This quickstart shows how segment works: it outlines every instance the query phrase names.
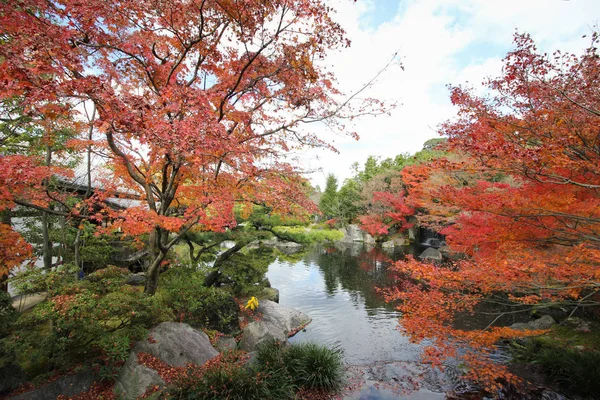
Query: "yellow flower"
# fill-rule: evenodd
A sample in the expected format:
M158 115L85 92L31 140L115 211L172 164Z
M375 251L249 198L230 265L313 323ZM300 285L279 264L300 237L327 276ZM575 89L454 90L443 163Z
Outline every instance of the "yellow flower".
M245 307L245 309L255 310L258 306L259 305L258 300L256 297L252 296L248 301Z

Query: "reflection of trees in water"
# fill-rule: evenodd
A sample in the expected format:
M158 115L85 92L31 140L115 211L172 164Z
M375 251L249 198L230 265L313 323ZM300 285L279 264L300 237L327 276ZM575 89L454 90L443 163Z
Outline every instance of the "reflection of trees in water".
M362 243L344 244L338 243L334 246L316 246L306 254L305 260L318 265L323 275L327 293L332 296L340 286L352 296L362 296L367 309L382 307L392 309L393 307L383 301L382 296L378 294L376 288L385 286L389 284L388 267L392 261L398 259L403 255L396 253L388 254L377 247L363 245ZM356 303L359 298L353 298Z

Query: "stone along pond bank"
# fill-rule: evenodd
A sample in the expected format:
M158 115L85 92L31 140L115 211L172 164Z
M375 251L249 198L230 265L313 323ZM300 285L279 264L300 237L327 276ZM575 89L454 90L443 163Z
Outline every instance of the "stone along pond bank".
M193 328L189 324L174 322L163 322L149 331L145 339L136 343L123 366L114 386L114 392L119 399L133 400L153 392L157 392L167 387L163 368L182 367L191 364L202 366L222 353L238 348L249 353L248 362L251 363L258 347L264 343L276 341L286 343L289 337L305 327L312 320L307 315L297 310L283 306L269 300L261 300L255 314L261 318L246 325L238 343L233 337L221 336L212 342L204 332ZM93 372L87 371L63 377L34 390L11 397L12 400L49 400L63 396L67 398L78 395L85 398L98 378Z

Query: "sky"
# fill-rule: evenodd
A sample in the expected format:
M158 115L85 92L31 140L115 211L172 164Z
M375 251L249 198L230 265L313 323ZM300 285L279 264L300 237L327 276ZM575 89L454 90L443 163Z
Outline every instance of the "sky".
M324 137L333 143L339 154L323 150L308 150L299 156L305 169L316 171L308 176L312 183L323 188L327 173L334 173L340 183L352 175L351 166L355 161L362 165L368 156L393 157L398 154L418 152L426 140L438 137L436 126L455 115L456 111L449 101L448 85L468 84L478 88L486 77L494 77L500 75L503 57L512 49L513 36L516 31L530 33L541 51L550 52L558 49L579 54L590 44L589 39L581 36L591 33L600 20L600 0L356 0L326 0L337 11L332 17L342 25L352 43L350 48L330 54L324 63L336 76L342 92L351 93L359 89L382 69L396 52L404 69L397 63L390 66L365 95L391 103L398 103L389 116L363 117L356 119L349 129L359 133L360 141L344 136Z

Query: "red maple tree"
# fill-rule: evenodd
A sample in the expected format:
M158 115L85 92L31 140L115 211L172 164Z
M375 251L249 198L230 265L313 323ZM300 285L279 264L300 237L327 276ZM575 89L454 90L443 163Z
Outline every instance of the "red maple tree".
M0 55L0 98L22 100L24 113L45 117L52 113L71 120L79 119L81 102L93 103L98 113L92 128L103 137L93 145L105 154L114 173L110 178L113 188L124 188L136 194L144 205L119 212L109 210L89 216L98 218L111 217L115 227L132 236L146 234L149 253L146 292L152 294L156 289L160 266L171 247L190 229L218 231L234 225L233 204L265 203L275 212L300 212L310 208L297 168L283 160L288 151L307 146L329 146L307 127L324 120L335 129L345 116L373 112L380 104L375 101L363 101L353 111L335 87L334 77L319 65L326 53L349 44L341 27L331 19L332 10L321 0L278 1L205 0L139 1L20 0L0 3L0 23L3 33ZM37 204L26 190L10 200L24 205L46 207L49 199ZM69 217L83 217L80 209L64 213ZM65 106L48 108L49 103ZM80 148L91 144L83 141Z
M402 326L416 340L432 338L434 343L425 353L427 360L439 364L447 356L461 354L469 368L468 377L481 382L488 388L498 387L498 379L515 380L504 368L490 363L487 357L500 339L534 334L539 332L516 331L497 323L502 315L529 312L534 308L542 310L553 305L568 306L573 310L599 305L596 295L600 290L600 149L600 58L596 49L599 34L593 33L592 46L581 56L557 52L552 55L540 54L529 35L515 35L516 49L505 58L502 76L486 81L487 96L481 97L464 87L451 88L451 100L458 108L458 118L442 125L441 133L449 138L447 149L457 157L406 170L404 174L411 204L417 207L430 207L436 220L445 222L444 233L451 248L465 254L467 259L443 266L422 263L412 258L397 263L394 268L399 277L398 285L387 292L389 301L401 301ZM455 323L457 313L474 312L485 302L500 302L510 310L498 313L483 330L474 331L457 329ZM456 177L445 184L432 178L434 174Z

